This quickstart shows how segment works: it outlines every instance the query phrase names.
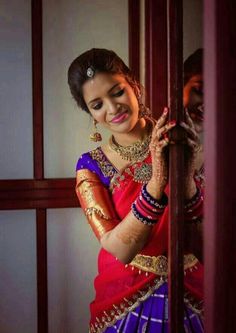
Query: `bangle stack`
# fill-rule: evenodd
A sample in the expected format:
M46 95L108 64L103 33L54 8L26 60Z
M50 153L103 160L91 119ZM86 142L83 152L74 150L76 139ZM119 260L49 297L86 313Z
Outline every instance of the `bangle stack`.
M193 224L191 223L197 224L200 222L202 222L203 216L203 194L201 189L198 185L197 188L197 190L195 194L191 199L186 202L184 207L185 209L185 222Z
M131 207L133 213L136 218L144 224L151 226L155 225L157 223L158 219L163 212L167 204L168 199L166 195L163 195L163 197L161 201L159 201L151 196L147 191L146 186L147 185L144 185L141 190L140 194L132 205Z
M199 206L203 200L202 192L199 186L197 186L197 190L195 194L191 199L186 202L184 207L187 212L192 212L192 210L193 210Z

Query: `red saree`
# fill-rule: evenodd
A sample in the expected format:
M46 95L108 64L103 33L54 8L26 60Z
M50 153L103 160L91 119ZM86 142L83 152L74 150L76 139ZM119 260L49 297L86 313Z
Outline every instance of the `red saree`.
M102 248L98 257L98 274L94 282L96 293L95 299L90 306L91 313L90 332L103 332L105 329L134 308L145 299L167 279L168 265L167 261L168 237L168 205L159 219L158 223L153 227L151 234L147 243L143 249L133 260L130 264L125 265L118 260L112 255ZM125 169L121 174L117 173L113 176L110 185L111 198L114 208L114 213L121 221L130 211L131 205L139 194L142 183L134 180L139 178L142 173L147 174L148 167L152 164L150 156L146 160L135 164ZM193 254L186 254L184 260L186 297L185 301L188 302L192 309L200 314L200 309L203 298L203 266ZM192 216L202 216L203 205L201 204L188 217L186 213L186 220ZM100 186L104 189L104 185L100 182Z

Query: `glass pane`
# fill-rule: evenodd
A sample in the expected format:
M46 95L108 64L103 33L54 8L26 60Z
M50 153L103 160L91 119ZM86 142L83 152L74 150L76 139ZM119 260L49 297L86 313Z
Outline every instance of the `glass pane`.
M88 141L92 123L88 115L78 109L70 94L67 82L67 71L70 64L74 58L84 51L93 47L99 47L112 49L118 53L127 63L128 59L128 0L114 1L116 0L99 0L95 1L77 0L73 0L69 1L65 0L58 2L51 0L43 1L44 10L43 15L44 37L43 41L44 57L44 133L45 177L73 177L75 173L75 165L80 154L96 146Z
M96 274L96 266L97 254L99 247L99 243L91 231L90 227L87 222L81 209L50 209L47 216L48 226L47 232L48 234L48 284L49 306L49 333L67 332L74 333L83 332L87 332L89 319L89 304L93 298L93 279Z
M203 37L202 33L203 29L203 0L183 0L183 54L185 59L192 53L197 49L203 47Z
M19 0L6 1L1 1L0 55L0 71L1 75L0 90L1 109L0 110L0 140L1 144L0 163L0 178L5 179L33 178L32 129L32 92L31 45L31 1Z
M0 332L7 333L24 332L37 333L37 294L36 271L36 262L35 211L0 211L0 218L0 281Z

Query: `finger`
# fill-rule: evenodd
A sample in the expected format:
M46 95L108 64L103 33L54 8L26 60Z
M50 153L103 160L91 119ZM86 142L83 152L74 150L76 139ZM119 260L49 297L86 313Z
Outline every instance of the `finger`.
M164 135L164 137L168 137L168 135L167 135L170 130L174 127L176 126L176 121L174 120L172 121L171 121L163 127L158 130L156 134L157 139L160 140Z
M154 140L155 138L155 137L159 140L160 140L162 136L168 132L174 127L176 126L176 121L174 120L175 121L171 121L161 128L156 130L157 131L153 133Z
M196 153L197 152L200 150L200 146L197 142L196 144L196 141L192 140L189 138L187 138L187 143L189 147L190 147L192 151Z
M184 122L180 122L180 126L185 129L185 130L187 133L191 138L196 140L198 137L197 132L196 134L195 128L193 128L185 123Z
M189 126L194 128L195 127L192 119L190 116L188 111L187 108L185 108L186 122Z
M166 107L165 107L163 112L159 119L158 120L156 124L155 128L159 128L163 126L166 122L167 120L167 116L169 112L168 108Z
M154 141L150 146L150 149L155 153L153 154L158 153L162 153L164 148L169 144L169 139L167 138L165 138L160 141L155 143Z

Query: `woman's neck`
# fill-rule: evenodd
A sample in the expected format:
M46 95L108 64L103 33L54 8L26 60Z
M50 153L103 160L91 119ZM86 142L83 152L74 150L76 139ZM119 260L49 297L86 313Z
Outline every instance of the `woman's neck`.
M145 120L147 119L141 118L137 123L133 129L127 133L113 133L113 138L114 136L115 140L119 145L124 146L132 145L133 143L138 141L141 140L141 141L145 138L149 131L149 122Z

